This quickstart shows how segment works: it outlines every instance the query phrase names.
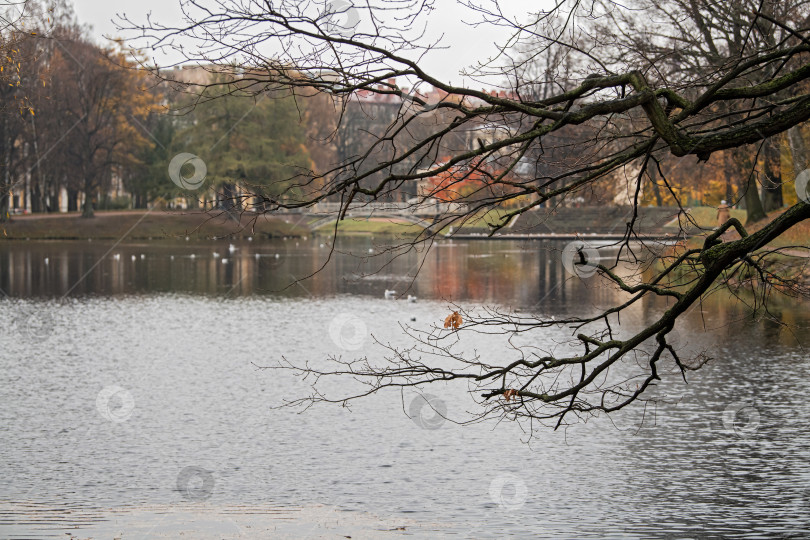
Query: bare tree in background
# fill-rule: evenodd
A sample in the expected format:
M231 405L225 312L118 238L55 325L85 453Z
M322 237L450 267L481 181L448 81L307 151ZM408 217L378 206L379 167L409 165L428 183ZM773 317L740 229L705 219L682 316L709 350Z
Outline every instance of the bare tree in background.
M702 365L706 358L680 358L672 333L679 318L717 289L748 288L763 305L772 293L804 294L801 284L787 277L776 244L788 230L810 217L806 194L777 217L750 232L736 219L648 260L638 246L640 197L652 180L647 172L654 165L661 190L669 189L664 168L654 164L674 158L706 163L714 154L740 152L756 163L764 144L810 119L810 35L808 2L794 0L717 2L572 0L557 2L551 10L516 19L506 16L496 0L459 2L472 24L498 27L503 35L501 54L475 67L468 80L501 84L495 92L454 84L423 69L420 56L437 46L420 35L434 3L430 0L364 1L355 2L221 2L212 7L193 1L182 2L187 23L174 27L125 21L121 24L154 49L171 49L202 65L230 66L245 81L243 93L257 94L283 87L305 95L327 94L342 108L360 91L395 97L411 103L359 152L351 152L342 162L299 179L302 184L320 186L316 194L297 200L261 200L266 211L309 207L321 201L340 200L340 220L351 206L392 197L404 186L424 185L436 177L445 179L435 190L418 190L416 206L474 178L474 190L456 190L455 206L417 237L392 248L397 253L431 242L450 226L458 227L492 209L502 210L491 223L492 233L503 228L516 216L587 193L608 192L619 175L634 205L628 217L621 252L613 264L597 264L589 250L576 247L562 254L572 270L570 279L595 271L604 284L624 292L623 302L603 310L558 320L491 311L448 318L448 327L425 333L410 330L413 347L392 350L386 359L334 359L325 365L279 364L314 376L347 378L342 394L315 392L295 403L344 402L387 388L422 387L435 382L466 384L480 406L478 418L505 416L558 426L602 412L611 413L644 398L666 368L685 373ZM541 334L548 328L564 329L570 336L569 347L548 351L529 345L478 355L460 351L466 332L497 332L509 336ZM669 308L644 329L627 333L618 328L621 315L651 297L666 299ZM432 86L447 97L431 104L391 80ZM747 177L741 183L752 220L763 216L756 184Z
M0 222L6 221L9 217L10 199L13 180L22 160L19 147L24 135L25 125L34 113L29 97L39 78L40 71L36 65L38 55L36 49L34 35L30 24L36 15L27 10L25 1L7 3L0 15L0 114L0 193Z
M78 210L80 196L84 196L84 215L92 216L92 199L108 197L115 169L122 167L133 169L139 166L135 154L144 141L143 136L134 128L146 115L157 99L144 92L146 72L126 68L130 63L119 47L100 48L87 37L87 30L77 22L71 4L66 0L28 0L7 5L0 12L0 139L0 221L9 220L11 198L16 212L59 211L61 202L70 211Z
M674 90L690 99L698 98L702 90L717 85L744 87L775 78L782 70L797 66L801 60L796 57L781 57L779 61L759 65L756 70L735 71L734 67L759 56L778 52L790 38L800 39L793 31L807 24L808 2L799 0L769 2L758 0L737 0L725 2L696 2L688 0L633 0L620 9L608 1L601 4L607 17L597 25L593 40L614 53L604 61L610 66L628 66L643 71L655 86ZM740 199L747 211L749 223L766 218L764 213L782 207L782 187L778 161L781 133L761 140L754 153L760 159L746 162L736 157L737 167L733 167ZM753 110L733 106L731 100L716 102L711 109L723 113L716 120L730 126L745 120L747 115L756 114ZM792 87L773 91L772 99L787 100L793 98ZM797 144L794 151L802 152Z
M145 91L144 73L123 68L127 61L121 52L111 48L101 49L77 36L70 41L64 40L50 60L53 82L60 90L51 97L51 107L58 124L50 127L58 136L70 135L69 144L51 146L57 170L68 176L67 187L71 201L76 201L79 194L83 194L82 217L93 217L97 194L108 192L114 166L133 163L135 150L146 142L136 125L144 120L152 105L152 97Z

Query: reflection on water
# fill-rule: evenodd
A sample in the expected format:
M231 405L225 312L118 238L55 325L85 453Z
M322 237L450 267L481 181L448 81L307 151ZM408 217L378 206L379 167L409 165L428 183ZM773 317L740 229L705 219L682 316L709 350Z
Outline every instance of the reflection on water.
M406 346L399 323L422 327L443 320L449 299L469 306L492 302L554 316L587 312L616 298L594 281L567 280L551 245L498 242L445 243L430 252L411 288L407 288L423 255L408 252L366 280L356 278L387 263L335 254L334 264L310 280L284 288L319 267L330 249L317 243L290 240L272 243L199 243L120 245L105 255L110 246L93 243L20 243L0 245L0 286L9 297L0 301L0 430L0 537L141 537L234 537L330 538L334 537L501 538L507 536L585 538L801 537L810 518L810 362L797 340L806 342L808 315L795 305L775 306L776 316L794 327L751 321L719 296L679 327L683 348L709 351L715 360L690 377L690 385L668 376L656 390L664 401L555 432L541 431L531 439L514 424L457 426L476 405L457 387L440 385L428 390L450 420L438 418L412 393L385 393L347 407L324 407L302 414L272 407L307 392L307 384L288 373L256 369L284 356L316 361L332 353L357 356L382 354L375 341ZM463 346L508 361L511 354L497 336L476 336ZM621 320L628 331L660 315L665 303L645 302ZM340 247L359 255L380 247L357 239ZM562 337L564 329L530 336L541 347ZM419 297L418 302L384 300L385 289Z
M395 290L399 295L460 301L488 302L530 307L547 298L555 298L564 304L579 288L576 280L571 280L559 258L565 244L531 242L439 241L427 255L421 249L389 254L372 239L357 238L342 241L334 252L320 239L294 239L257 242L162 242L115 245L111 242L21 242L0 244L0 288L10 297L48 297L134 294L164 292L233 296L272 295L294 298L343 294L383 297L384 290ZM300 284L295 281L313 276Z

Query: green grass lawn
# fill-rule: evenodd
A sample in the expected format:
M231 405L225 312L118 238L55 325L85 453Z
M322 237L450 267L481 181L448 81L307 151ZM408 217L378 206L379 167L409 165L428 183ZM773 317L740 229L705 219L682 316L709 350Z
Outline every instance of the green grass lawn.
M700 229L709 230L714 229L717 225L717 209L713 207L692 207L687 209L689 214ZM746 219L746 210L732 209L730 212L731 216L738 219L744 223ZM685 217L681 217L680 222L687 232L694 233L699 232L693 230L694 226L687 221ZM678 220L673 220L665 226L668 228L678 229Z
M803 222L796 225L784 233L772 243L770 247L780 247L790 245L799 245L810 246L810 223ZM709 207L697 207L689 209L689 213L696 221L698 225L703 231L687 229L691 233L696 235L695 241L710 233L717 226L716 217L716 209ZM749 234L758 230L781 214L785 209L769 213L767 220L752 224L746 224L747 215L745 210L732 209L731 217L737 218L744 226ZM677 223L673 221L666 227L677 227Z
M502 209L492 209L492 210L481 212L467 220L462 224L458 224L453 225L455 231L461 231L465 233L489 233L492 229L489 224L500 224L501 222L499 218L509 212ZM444 235L449 232L449 228L446 228L441 231Z
M369 220L362 218L347 218L339 224L339 232L343 234L399 235L406 237L414 237L425 229L421 226L391 218L373 218ZM463 225L455 224L454 231L486 233L491 230L489 223L498 223L498 218L506 213L503 209L493 209L479 214L467 220ZM318 228L316 232L320 234L331 233L334 229L334 221ZM445 227L440 233L445 234L449 232L449 227Z
M795 225L781 235L770 244L770 247L801 246L810 246L810 223L804 221ZM746 230L750 233L758 230L766 224L780 215L783 211L777 211L769 214L767 222L763 221L750 226L746 226Z
M367 220L364 218L347 218L339 223L338 230L340 234L359 235L363 234L374 235L398 235L406 237L414 237L423 231L423 227L408 222L382 218L375 218ZM315 232L319 234L330 234L334 231L335 223L336 222L332 221L316 229Z
M289 224L280 219L250 214L243 215L240 223L220 211L205 213L201 211L190 211L186 213L154 210L150 212L136 211L97 212L94 218L86 219L77 214L61 214L16 216L9 222L0 224L0 239L122 239L163 239L189 236L193 238L228 237L236 238L252 236L259 237L299 236L307 234L307 229Z

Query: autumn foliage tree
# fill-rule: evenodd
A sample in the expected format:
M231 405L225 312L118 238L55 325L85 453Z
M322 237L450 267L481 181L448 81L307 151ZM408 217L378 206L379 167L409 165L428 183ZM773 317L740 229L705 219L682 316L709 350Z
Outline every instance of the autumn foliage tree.
M93 206L100 189L110 179L116 165L132 165L139 147L147 144L146 136L137 124L144 121L152 105L149 94L145 91L145 73L127 68L128 62L124 53L111 49L101 49L82 41L75 41L65 45L64 50L57 51L53 61L53 77L60 81L60 92L52 97L54 107L64 115L63 125L69 125L71 144L62 146L58 155L71 173L70 184L76 192L82 192L84 200L82 211L83 217L93 217Z
M127 175L124 171L145 166L137 157L148 136L140 126L157 102L157 96L148 90L147 73L133 68L138 58L118 45L103 48L86 38L86 31L76 20L70 4L62 0L43 2L30 0L17 6L20 14L0 34L6 55L0 73L9 79L0 90L4 95L0 126L3 131L0 146L3 156L2 185L0 196L3 219L8 217L9 198L12 193L32 211L58 211L63 192L67 194L67 209L78 210L79 199L83 199L83 216L93 216L93 202L105 198L113 180Z
M742 87L757 84L763 77L774 78L801 65L804 60L800 53L783 56L776 53L792 40L800 38L794 29L805 27L808 15L808 3L801 0L782 1L738 0L720 3L683 0L632 0L620 6L608 1L598 3L602 16L582 40L599 49L603 67L625 66L645 73L651 84L681 92L688 99L699 97L703 88L731 85ZM747 146L728 150L718 166L728 173L728 184L722 197L747 209L749 223L765 218L765 213L782 207L781 149L792 141L791 150L800 154L804 152L800 138L785 135L798 132L798 124L781 133L765 136ZM768 114L767 108L746 110L735 108L730 100L719 100L705 105L704 113L712 113L716 129L736 125L752 115ZM777 100L790 100L795 90L806 86L801 80L795 80L791 88L774 87L770 95ZM777 54L781 59L777 62L760 65L757 70L733 69L767 54ZM694 191L687 181L694 176L681 169L673 180Z
M31 95L41 81L43 71L39 52L36 41L37 27L32 23L34 19L32 14L26 11L24 2L8 5L5 12L0 17L0 222L9 219L10 198L15 179L25 161L20 148L24 139L28 122L35 113L32 102Z

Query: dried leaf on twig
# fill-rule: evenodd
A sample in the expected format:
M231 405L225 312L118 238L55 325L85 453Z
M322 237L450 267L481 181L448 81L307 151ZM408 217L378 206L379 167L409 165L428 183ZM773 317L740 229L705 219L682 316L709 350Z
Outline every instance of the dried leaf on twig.
M444 328L452 327L454 329L458 329L463 322L461 315L456 311L455 311L445 319L444 324Z

